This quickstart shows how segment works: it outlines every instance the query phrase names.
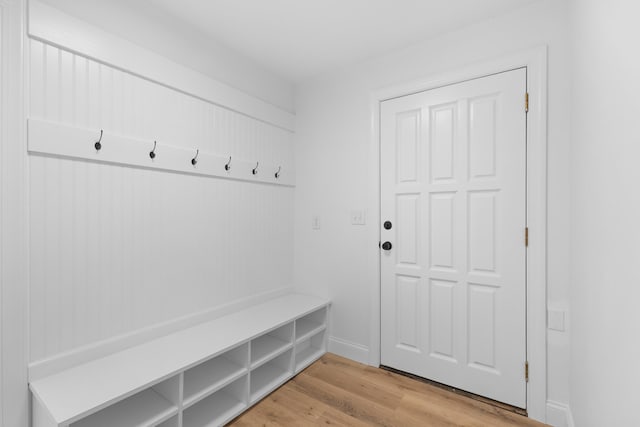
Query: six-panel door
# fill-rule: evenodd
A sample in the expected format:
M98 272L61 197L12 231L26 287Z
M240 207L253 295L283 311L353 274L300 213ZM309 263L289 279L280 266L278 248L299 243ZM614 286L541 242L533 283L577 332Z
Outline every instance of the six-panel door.
M522 408L526 406L524 367L526 356L525 305L526 285L525 281L526 251L524 236L526 224L526 116L524 105L526 70L519 69L386 101L381 105L381 220L393 223L389 230L381 225L381 240L392 242L392 250L381 250L382 282L382 364Z

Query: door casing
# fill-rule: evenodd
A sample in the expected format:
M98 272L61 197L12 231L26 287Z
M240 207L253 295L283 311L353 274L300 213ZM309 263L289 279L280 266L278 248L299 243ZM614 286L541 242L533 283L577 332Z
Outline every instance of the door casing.
M529 244L527 252L527 359L529 363L529 380L527 384L527 411L530 418L544 422L546 417L546 357L547 353L546 336L546 225L547 109L547 46L542 46L510 56L474 65L447 73L407 83L398 84L372 92L370 97L372 137L369 149L369 181L368 210L371 221L375 226L370 235L370 248L367 257L374 268L375 285L371 287L371 302L369 364L377 367L380 363L380 324L381 304L380 297L381 285L379 241L380 233L380 102L387 100L522 67L527 68L527 91L529 95L529 107L527 119L527 223L529 230Z

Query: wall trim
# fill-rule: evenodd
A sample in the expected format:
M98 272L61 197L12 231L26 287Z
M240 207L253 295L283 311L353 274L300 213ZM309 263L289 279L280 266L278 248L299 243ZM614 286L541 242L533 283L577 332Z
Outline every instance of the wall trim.
M292 132L295 130L295 115L276 106L222 83L133 43L113 35L37 0L29 0L29 11L28 34L32 38L72 52L189 95Z
M24 56L25 0L0 0L0 212L0 426L27 426L29 422L27 377L28 345L28 295L29 285L28 252L28 159L26 151Z
M380 224L380 103L386 100L517 68L526 67L530 107L527 119L527 224L529 228L529 246L527 252L527 356L530 367L529 381L527 385L527 410L530 418L544 422L546 415L546 361L547 353L546 330L546 238L547 193L546 189L547 171L547 46L542 46L464 68L406 83L401 83L371 92L371 140L369 158L370 181L368 210L373 224ZM375 272L371 294L370 348L368 364L375 366L380 365L380 288L381 284L379 243L380 233L379 227L370 236L368 259Z
M550 425L554 427L575 427L575 425L572 414L569 405L551 400L548 400L546 406L546 418L545 422Z
M223 305L187 315L143 328L121 335L80 347L71 350L45 359L29 363L29 381L33 381L90 361L121 351L134 346L198 324L207 321L244 309L256 304L290 293L292 288L286 287L239 299Z
M369 348L353 342L332 336L329 336L328 351L338 355L364 364L368 364L369 358Z

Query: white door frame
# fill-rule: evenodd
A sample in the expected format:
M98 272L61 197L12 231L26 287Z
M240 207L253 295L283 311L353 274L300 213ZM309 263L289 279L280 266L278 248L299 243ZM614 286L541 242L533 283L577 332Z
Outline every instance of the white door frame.
M0 0L0 95L0 200L0 372L0 425L22 427L29 425L29 395L27 383L28 345L28 198L28 164L26 138L24 71L24 49L26 0Z
M380 224L380 103L386 100L522 67L527 67L527 90L529 94L529 109L527 119L527 224L529 228L529 244L527 252L527 357L529 364L529 381L527 385L527 410L530 418L541 421L545 421L546 405L546 359L547 353L546 330L546 230L547 194L546 190L547 146L547 46L537 48L506 57L414 82L398 84L371 93L371 116L370 173L369 203L368 210L373 224ZM371 306L369 364L375 366L380 365L380 314L381 306L380 295L381 285L379 240L380 232L379 226L371 233L368 257L371 266L375 269L374 284L371 288Z

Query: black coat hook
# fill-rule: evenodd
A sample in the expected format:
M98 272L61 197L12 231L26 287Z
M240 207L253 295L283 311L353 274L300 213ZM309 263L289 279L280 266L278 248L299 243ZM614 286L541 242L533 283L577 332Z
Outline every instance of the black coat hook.
M103 131L101 128L99 140L95 142L94 146L96 150L97 151L101 150L102 146L101 144L101 140L103 136Z
M278 169L275 174L275 178L278 179L280 177L281 167L280 165L278 168Z
M156 156L155 152L157 143L157 141L154 141L154 145L153 150L149 153L149 157L152 159L154 159Z
M197 166L196 165L198 161L197 158L199 154L199 150L198 148L196 154L194 158L192 158L191 163L193 166Z
M228 161L225 165L225 170L228 171L230 170L231 166L231 161L232 157L230 156Z
M257 161L256 166L252 171L252 174L255 175L257 175L258 171L259 161L258 163Z

